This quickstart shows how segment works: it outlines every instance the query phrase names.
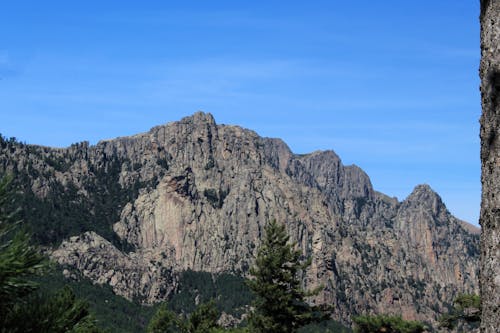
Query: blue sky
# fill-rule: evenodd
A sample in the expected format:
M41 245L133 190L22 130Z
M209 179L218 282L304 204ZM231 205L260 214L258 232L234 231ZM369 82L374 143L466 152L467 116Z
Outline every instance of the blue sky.
M131 1L18 1L0 3L0 133L26 142L51 146L63 146L85 140L95 143L99 140L146 131L153 126L176 120L200 110L212 113L218 123L237 124L257 131L260 135L283 138L297 154L333 148L346 164L357 164L369 174L375 189L403 200L417 184L427 183L439 193L452 213L465 220L477 224L480 202L479 119L481 113L478 76L479 48L479 1L462 0L422 1Z

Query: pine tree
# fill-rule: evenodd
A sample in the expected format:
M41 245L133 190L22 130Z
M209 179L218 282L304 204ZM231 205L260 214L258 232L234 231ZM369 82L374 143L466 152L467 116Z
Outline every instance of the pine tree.
M17 230L19 222L15 219L16 211L9 211L9 207L12 200L12 192L9 188L11 179L3 176L0 180L0 327L15 304L35 290L38 286L30 279L35 275L41 273L46 266L44 259L33 246L29 244L30 237L26 232Z
M44 294L39 292L35 292L25 298L25 302L16 303L8 316L8 320L2 328L11 333L41 332L62 333L95 333L102 332L97 326L89 311L89 306L85 301L78 299L69 287L64 287L56 292L49 294Z
M316 295L320 290L307 291L303 289L301 281L298 275L312 263L308 260L301 262L302 253L295 248L295 244L291 244L284 225L280 225L275 221L271 221L265 228L265 237L259 249L255 264L249 271L254 278L248 281L248 285L255 295L254 309L249 318L250 332L263 333L283 333L296 332L298 328L310 323L326 319L329 309L322 309L310 306L306 301L306 297Z
M101 333L89 313L87 304L81 300L77 299L69 288L64 288L53 295L44 295L38 292L38 285L33 278L43 272L48 266L47 260L39 253L38 249L30 244L30 235L25 231L19 230L18 226L20 222L15 219L17 211L12 209L12 192L9 187L11 179L3 176L0 180L0 332L21 333L33 332L70 333Z

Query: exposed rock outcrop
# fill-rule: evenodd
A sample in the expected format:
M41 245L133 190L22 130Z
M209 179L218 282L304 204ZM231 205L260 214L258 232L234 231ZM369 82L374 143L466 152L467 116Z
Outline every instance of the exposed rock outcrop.
M152 253L132 253L126 254L120 251L108 241L94 232L87 232L79 236L75 236L64 242L57 250L53 251L51 256L61 265L76 269L84 276L99 284L109 284L116 294L127 297L131 296L130 290L137 290L134 294L152 300L162 300L176 288L175 276L171 269L160 265L160 260Z
M128 253L118 250L119 241L109 242L94 232L67 239L52 255L59 263L73 267L97 283L109 283L118 294L152 303L164 299L176 288L176 274L187 269L217 273L224 272L246 275L258 248L266 222L273 218L285 222L289 233L305 255L312 257L312 266L302 275L306 287L323 285L326 289L311 302L334 304L336 318L346 322L355 313L385 312L403 314L404 318L434 321L439 311L445 311L458 292L477 292L479 241L477 230L449 213L438 195L427 185L417 186L412 194L402 202L374 190L368 176L358 166L345 166L333 151L317 152L306 155L296 155L279 139L262 138L254 132L235 126L217 125L211 115L199 112L180 121L156 127L143 134L99 142L95 147L80 143L65 150L15 144L2 146L6 159L0 159L0 167L25 175L32 190L40 199L52 194L55 188L72 189L76 201L89 208L90 223L81 229L109 230L108 240L119 238L134 250ZM103 208L107 215L98 215Z

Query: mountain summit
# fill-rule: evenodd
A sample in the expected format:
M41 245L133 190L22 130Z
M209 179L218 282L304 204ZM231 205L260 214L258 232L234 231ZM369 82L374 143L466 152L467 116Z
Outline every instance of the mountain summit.
M226 272L246 276L253 262L267 222L274 219L285 223L288 233L305 255L312 257L312 266L302 275L306 288L323 285L325 291L310 301L335 305L334 317L347 323L354 313L397 313L408 319L434 321L439 311L445 311L458 292L477 292L479 238L474 229L451 215L438 195L427 185L419 185L403 203L374 190L367 174L356 166L345 166L333 151L320 151L305 155L295 155L282 140L260 137L254 132L237 126L217 125L211 114L199 112L179 121L152 128L149 132L100 142L95 147L83 142L64 149L53 149L1 139L0 171L15 173L16 181L24 188L26 220L32 221L38 241L53 247L51 256L67 269L68 275L78 272L97 283L110 285L117 294L146 303L154 303L168 298L177 291L179 274L186 270L219 273Z

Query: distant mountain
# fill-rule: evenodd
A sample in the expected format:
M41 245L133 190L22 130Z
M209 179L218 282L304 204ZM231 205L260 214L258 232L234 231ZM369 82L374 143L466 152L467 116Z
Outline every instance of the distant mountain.
M374 190L368 176L357 166L344 166L334 151L320 151L305 155L294 155L282 140L259 137L255 132L237 126L217 125L211 115L199 112L179 121L156 127L146 133L104 141L92 146L85 142L61 149L24 144L3 138L0 143L0 171L13 173L24 192L19 202L23 205L24 218L31 226L39 243L52 246L51 257L65 267L67 276L80 274L100 284L109 284L117 294L146 303L154 303L168 298L178 290L180 274L186 270L246 276L260 243L265 224L272 219L285 223L289 234L305 254L312 257L312 265L303 275L304 284L309 287L324 285L324 291L311 302L334 304L336 319L348 324L351 315L365 313L397 313L408 319L418 319L433 323L440 312L445 312L458 292L478 292L479 230L451 215L438 195L427 185L420 185L402 202Z

